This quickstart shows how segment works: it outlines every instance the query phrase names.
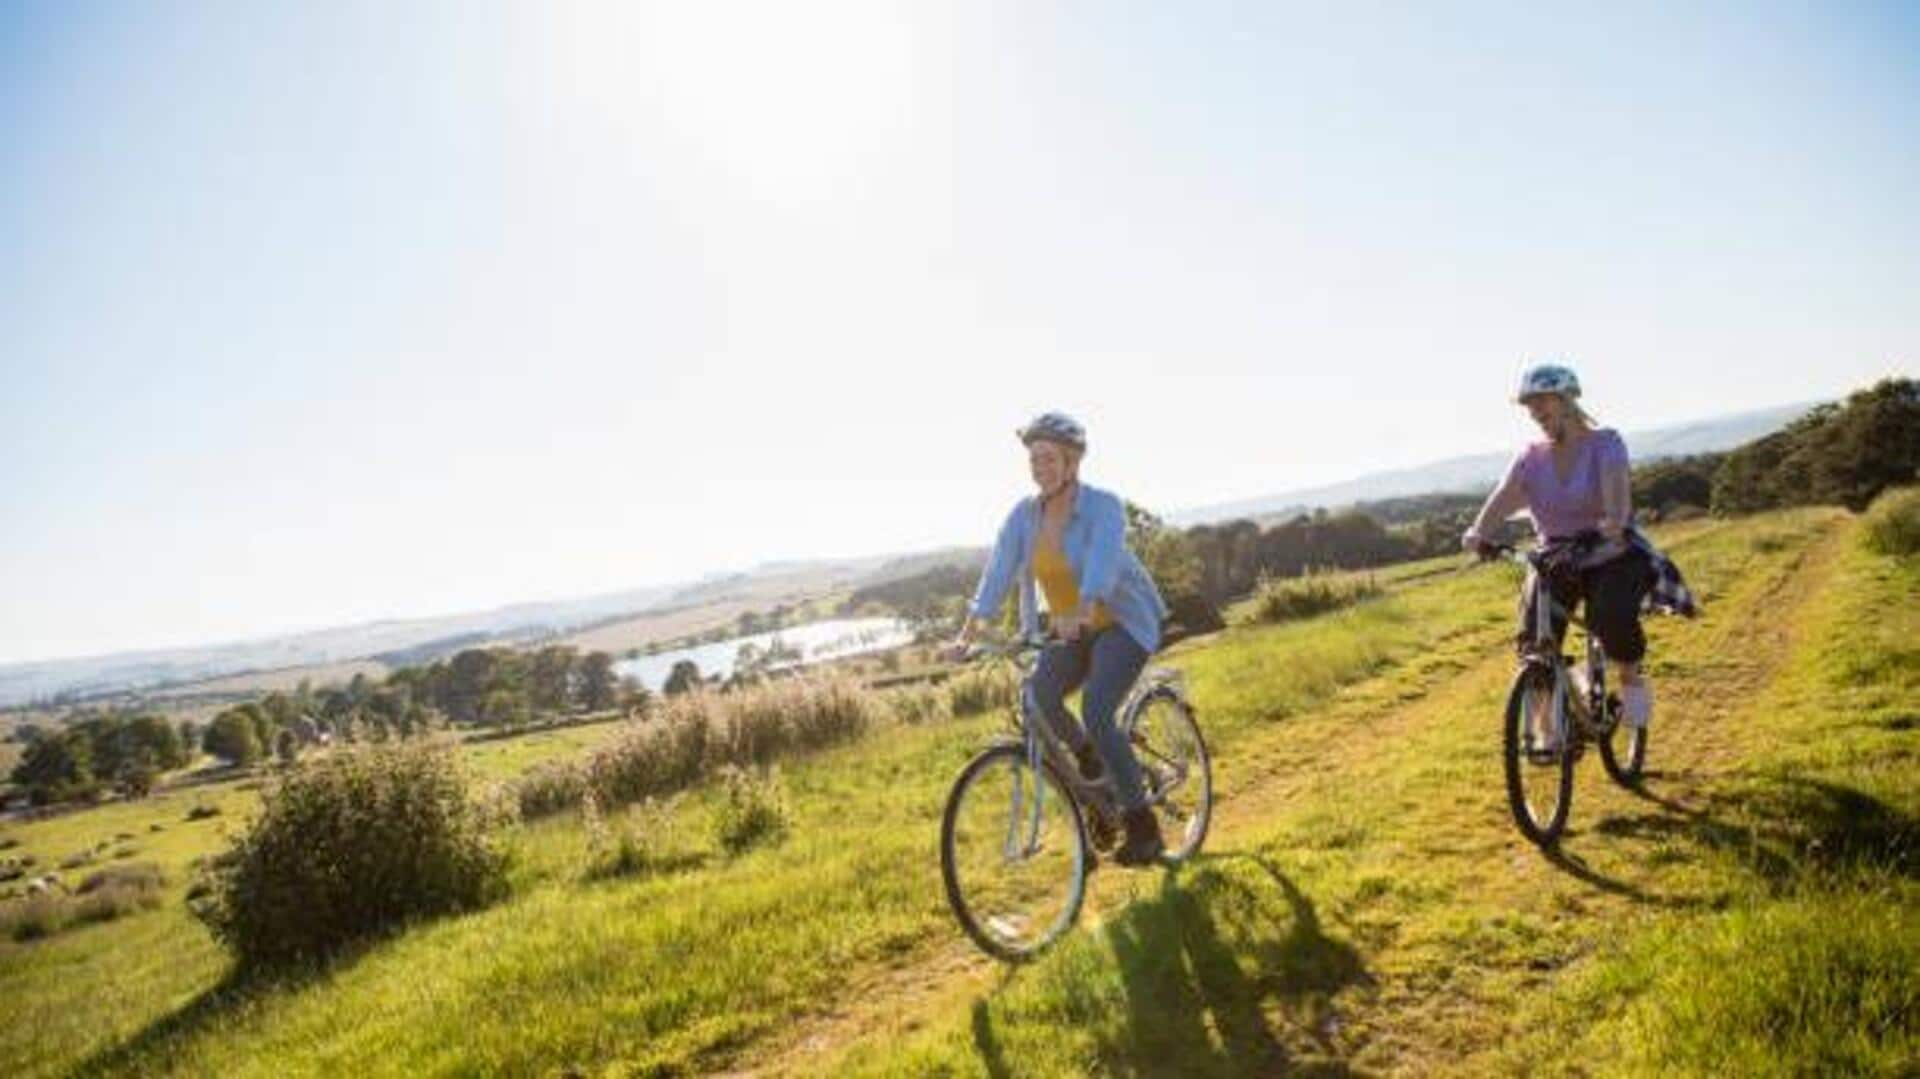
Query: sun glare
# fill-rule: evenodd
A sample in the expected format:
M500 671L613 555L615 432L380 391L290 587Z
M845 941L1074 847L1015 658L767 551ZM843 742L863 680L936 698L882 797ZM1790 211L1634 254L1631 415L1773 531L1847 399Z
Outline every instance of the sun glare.
M666 147L701 171L695 180L740 185L757 197L779 202L801 201L824 195L888 163L912 137L921 98L919 58L923 36L900 5L872 4L703 3L662 5L590 5L571 10L558 75L623 136Z

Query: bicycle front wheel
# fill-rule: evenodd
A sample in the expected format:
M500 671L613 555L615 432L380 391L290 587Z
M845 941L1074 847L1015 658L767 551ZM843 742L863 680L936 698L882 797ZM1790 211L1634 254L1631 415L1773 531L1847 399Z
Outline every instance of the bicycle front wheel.
M1022 745L1008 744L991 748L974 758L961 772L950 793L942 823L941 848L943 878L950 907L968 936L987 953L1007 961L1021 962L1040 952L1072 926L1084 901L1089 859L1079 808L1050 764L1035 772Z
M1178 863L1198 852L1209 828L1212 800L1210 755L1189 703L1172 689L1158 688L1144 696L1133 715L1128 734L1140 766L1149 804L1159 818L1165 845L1164 861Z
M1633 727L1621 720L1617 703L1610 698L1608 703L1615 715L1615 722L1612 728L1600 742L1600 754L1606 771L1621 786L1633 788L1642 777L1647 749L1647 730L1643 727Z
M1509 805L1516 824L1528 840L1544 848L1557 842L1566 827L1572 797L1575 750L1572 730L1559 731L1559 745L1549 753L1534 752L1529 733L1532 717L1553 715L1557 698L1559 714L1565 716L1566 701L1553 667L1528 662L1517 674L1509 697L1503 724L1503 751Z

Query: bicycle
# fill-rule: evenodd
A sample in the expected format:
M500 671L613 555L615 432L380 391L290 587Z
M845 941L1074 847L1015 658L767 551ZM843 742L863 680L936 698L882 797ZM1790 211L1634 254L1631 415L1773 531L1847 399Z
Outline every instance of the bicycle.
M946 895L960 926L983 951L1004 961L1019 962L1032 958L1063 935L1077 920L1097 850L1111 850L1118 841L1120 814L1109 777L1084 779L1067 744L1043 717L1029 714L1022 702L1044 639L1021 639L1002 646L976 646L972 656L1002 659L1019 671L1021 690L1009 707L1011 731L998 737L961 769L947 799L941 827L941 862ZM1178 671L1156 667L1141 675L1115 717L1139 758L1149 803L1159 817L1166 844L1162 865L1179 865L1199 850L1207 833L1212 805L1210 758Z
M1647 729L1621 722L1621 700L1605 687L1605 657L1599 640L1587 624L1553 597L1546 581L1545 548L1522 551L1510 544L1484 546L1481 557L1502 559L1525 567L1527 575L1523 588L1531 593L1535 621L1530 647L1524 652L1508 698L1503 725L1503 759L1509 806L1520 832L1539 847L1552 847L1564 833L1571 805L1574 768L1589 742L1597 744L1607 774L1623 787L1635 787L1643 774L1648 742ZM1584 661L1577 668L1554 639L1552 620L1562 615L1585 636ZM1547 746L1531 746L1528 700L1548 708Z

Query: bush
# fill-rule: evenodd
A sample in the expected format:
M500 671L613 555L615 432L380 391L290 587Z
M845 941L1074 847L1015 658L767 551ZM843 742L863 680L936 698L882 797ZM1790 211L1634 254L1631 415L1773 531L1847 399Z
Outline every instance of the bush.
M487 834L492 819L468 795L466 780L451 752L416 742L358 749L294 770L265 792L260 816L211 870L212 893L195 911L243 966L279 964L328 957L350 943L426 917L478 908L505 894L508 860Z
M676 860L673 853L673 814L678 799L665 801L650 799L629 808L624 821L609 826L600 812L596 801L589 795L582 800L582 811L588 835L588 879L602 879L629 876L672 867Z
M1878 553L1891 556L1910 555L1920 551L1920 487L1906 487L1883 494L1872 504L1865 518L1865 536L1868 547Z
M14 941L22 942L48 937L66 925L69 901L67 897L51 894L32 895L22 901L10 901L0 908L0 932Z
M1372 575L1350 575L1327 572L1309 572L1299 577L1279 579L1263 578L1257 588L1253 605L1253 618L1259 622L1276 623L1306 618L1349 606L1384 593L1384 589Z
M715 841L722 850L731 855L737 855L758 845L777 842L786 834L790 816L776 770L759 776L742 768L730 767L723 772L722 800L714 807L712 822Z
M583 766L563 765L538 768L522 780L518 799L523 817L531 818L577 806L589 790L603 810L680 792L728 765L763 765L786 755L850 741L879 722L885 714L880 699L843 676L779 680L722 694L698 689L662 699L651 720L630 729L591 753ZM578 783L563 769L574 769Z
M87 924L111 920L141 909L153 909L159 907L166 880L159 867L150 863L135 863L106 869L89 875L79 887L71 908L72 924Z
M565 811L581 804L587 788L586 776L580 764L572 761L555 761L541 764L528 771L513 788L519 814L524 819L532 819Z

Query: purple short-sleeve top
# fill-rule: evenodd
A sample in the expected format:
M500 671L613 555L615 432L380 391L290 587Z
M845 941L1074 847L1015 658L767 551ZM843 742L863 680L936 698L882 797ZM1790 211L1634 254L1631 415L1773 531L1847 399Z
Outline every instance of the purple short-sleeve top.
M1516 457L1509 468L1508 481L1524 492L1537 532L1548 539L1561 539L1599 528L1604 514L1602 476L1615 468L1624 470L1629 466L1625 443L1613 428L1595 429L1582 443L1564 482L1555 471L1551 442L1532 443Z

